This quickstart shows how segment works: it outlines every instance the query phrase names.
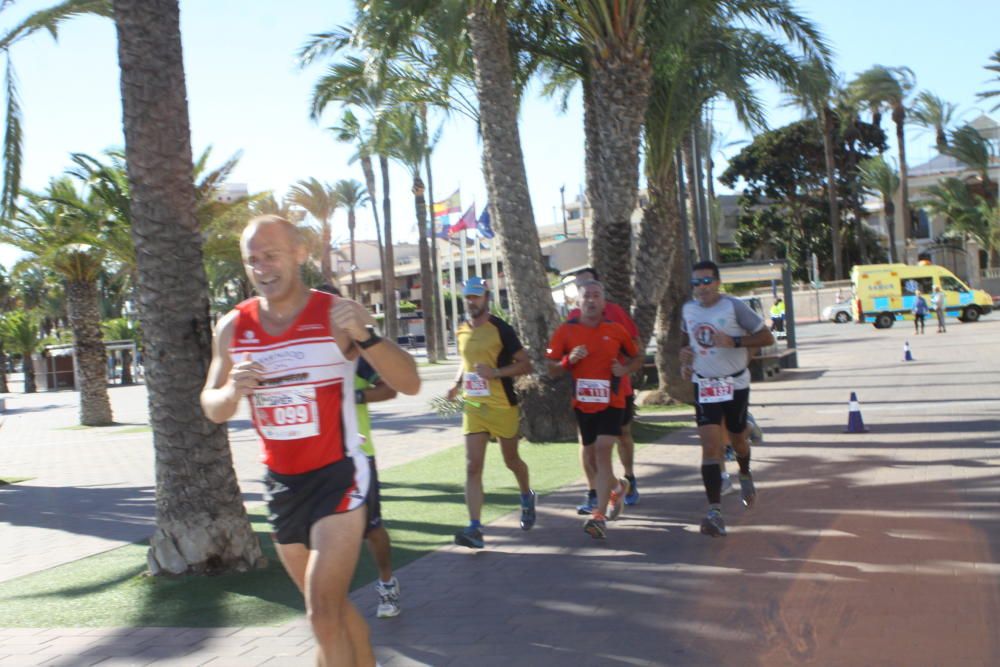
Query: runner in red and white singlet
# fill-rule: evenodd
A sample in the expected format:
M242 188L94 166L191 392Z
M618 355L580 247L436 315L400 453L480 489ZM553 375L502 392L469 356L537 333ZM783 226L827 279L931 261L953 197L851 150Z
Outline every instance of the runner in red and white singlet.
M241 238L241 252L247 273L259 296L242 303L219 321L213 343L213 357L201 398L206 417L221 424L234 416L243 397L249 400L253 422L262 440L269 511L277 552L287 572L305 596L308 614L318 648L318 665L371 667L375 663L366 623L346 597L358 558L366 519L363 508L370 470L360 448L353 389L356 361L360 353L392 388L407 394L416 394L420 385L414 360L394 343L382 340L374 330L374 320L360 303L307 289L299 271L309 255L295 226L277 215L251 219Z

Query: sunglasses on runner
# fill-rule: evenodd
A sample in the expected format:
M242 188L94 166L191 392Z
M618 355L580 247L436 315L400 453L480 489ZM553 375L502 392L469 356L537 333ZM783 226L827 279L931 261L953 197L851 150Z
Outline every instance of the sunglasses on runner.
M707 277L696 278L692 278L690 281L691 286L708 285L715 281L715 277L705 276Z

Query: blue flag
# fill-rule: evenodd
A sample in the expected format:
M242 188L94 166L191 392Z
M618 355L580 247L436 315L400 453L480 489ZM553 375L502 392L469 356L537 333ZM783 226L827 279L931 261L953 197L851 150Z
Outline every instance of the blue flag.
M483 238L492 239L495 235L491 225L491 219L489 211L489 204L487 203L482 212L476 224L476 230Z

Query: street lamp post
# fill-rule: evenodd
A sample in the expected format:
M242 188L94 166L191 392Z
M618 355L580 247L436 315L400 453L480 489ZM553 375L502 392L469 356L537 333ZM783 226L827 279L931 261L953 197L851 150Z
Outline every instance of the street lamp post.
M566 212L565 203L565 185L560 186L560 191L562 210L562 217L564 232L564 236L568 239L568 228Z

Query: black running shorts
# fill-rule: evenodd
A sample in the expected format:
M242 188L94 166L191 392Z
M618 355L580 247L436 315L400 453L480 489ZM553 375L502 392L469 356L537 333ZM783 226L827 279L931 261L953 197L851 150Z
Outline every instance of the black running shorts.
M724 418L727 430L731 433L741 433L746 429L750 388L734 390L732 400L723 402L702 404L698 402L699 388L698 383L693 383L696 413L696 419L698 426L713 425L722 425Z
M280 474L268 469L264 477L270 522L274 531L275 541L280 544L291 544L300 543L309 546L309 536L313 524L327 516L356 509L363 503L368 492L368 469L358 470L352 458L346 458L321 468L301 474Z
M633 422L636 413L635 400L635 393L626 396L626 405L623 412L623 418L622 427L627 426Z
M366 500L367 523L365 530L365 535L382 525L381 507L380 500L380 489L375 458L374 456L368 456L370 475L368 493Z
M602 411L593 413L586 413L574 408L583 446L588 446L593 444L601 435L621 436L624 408L609 407Z

